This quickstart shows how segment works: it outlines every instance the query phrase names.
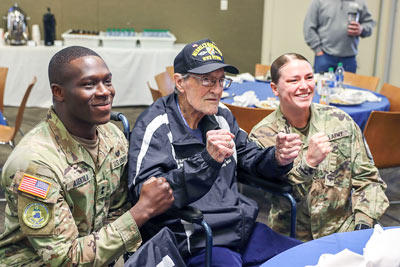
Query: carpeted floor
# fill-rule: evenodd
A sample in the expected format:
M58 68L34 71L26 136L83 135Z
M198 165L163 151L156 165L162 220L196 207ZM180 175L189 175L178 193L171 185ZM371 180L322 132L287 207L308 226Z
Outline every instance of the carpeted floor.
M388 185L387 194L390 200L400 200L400 167L395 168L379 169L382 177ZM260 209L258 220L262 222L266 222L269 206L265 200L263 191L258 190L250 187L244 186L241 191L249 197L254 199L258 202ZM31 128L44 118L47 111L47 109L39 108L26 108L21 129L24 133L28 132ZM384 226L391 226L400 225L400 204L396 205L392 205L381 219L381 224ZM113 108L113 110L124 113L127 117L132 127L138 116L147 107L143 106L136 107L123 107ZM11 148L6 145L0 145L0 168L4 164L8 156L11 152ZM18 109L14 107L5 107L5 115L7 118L10 125L14 123ZM3 200L0 204L0 233L3 232L4 226L4 214L5 204ZM17 144L21 138L21 134L18 134L16 140ZM0 192L0 198L4 198L3 192ZM120 123L115 123L121 128L122 128Z

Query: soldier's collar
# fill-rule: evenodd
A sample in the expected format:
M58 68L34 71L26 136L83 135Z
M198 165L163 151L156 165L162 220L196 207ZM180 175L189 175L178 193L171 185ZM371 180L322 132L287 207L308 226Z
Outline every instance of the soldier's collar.
M56 141L65 155L66 159L69 164L81 162L85 162L90 165L93 165L89 163L93 161L88 153L84 153L83 150L85 150L83 146L76 141L67 130L62 122L57 115L52 106L47 113L46 120L49 126L55 137ZM100 137L100 130L99 133L99 139Z

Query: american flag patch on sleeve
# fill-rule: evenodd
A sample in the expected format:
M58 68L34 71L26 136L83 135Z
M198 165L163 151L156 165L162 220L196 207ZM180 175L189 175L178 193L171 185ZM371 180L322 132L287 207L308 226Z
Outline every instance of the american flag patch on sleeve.
M46 199L48 193L51 186L51 183L47 181L38 178L25 174L24 175L19 185L18 190L19 190L26 193L37 196L41 198Z

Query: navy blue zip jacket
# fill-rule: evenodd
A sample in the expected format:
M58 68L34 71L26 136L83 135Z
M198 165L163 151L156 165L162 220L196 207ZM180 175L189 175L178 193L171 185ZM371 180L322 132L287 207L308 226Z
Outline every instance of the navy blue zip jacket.
M177 93L159 99L141 114L137 120L131 135L129 157L129 188L134 200L138 200L142 184L150 177L165 177L173 189L175 201L173 205L178 208L188 205L194 206L202 211L213 232L213 242L215 246L223 246L236 250L244 248L250 235L258 213L258 207L256 202L242 195L238 191L236 175L238 168L269 180L287 173L291 169L292 164L282 167L277 165L275 157L275 146L264 149L258 148L256 143L249 141L246 132L240 129L235 119L229 110L221 103L216 115L205 115L199 123L203 138L202 142L191 134L182 118L177 106ZM147 232L150 236L166 225L175 233L181 253L186 256L196 252L205 246L204 232L199 225L193 225L181 220L169 217L164 214L152 219L141 228L141 233ZM206 151L206 132L214 129L226 129L235 135L235 154L222 163L218 163Z

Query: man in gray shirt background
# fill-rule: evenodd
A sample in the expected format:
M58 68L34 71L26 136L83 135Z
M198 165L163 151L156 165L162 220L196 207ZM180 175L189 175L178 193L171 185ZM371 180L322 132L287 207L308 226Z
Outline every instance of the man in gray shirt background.
M345 71L354 72L355 74L357 68L356 57L358 50L359 36L364 37L369 37L372 33L372 29L376 24L367 8L365 0L312 0L304 21L304 36L306 42L315 53L314 72L317 73L327 72L330 66L336 69L338 63L342 61Z

